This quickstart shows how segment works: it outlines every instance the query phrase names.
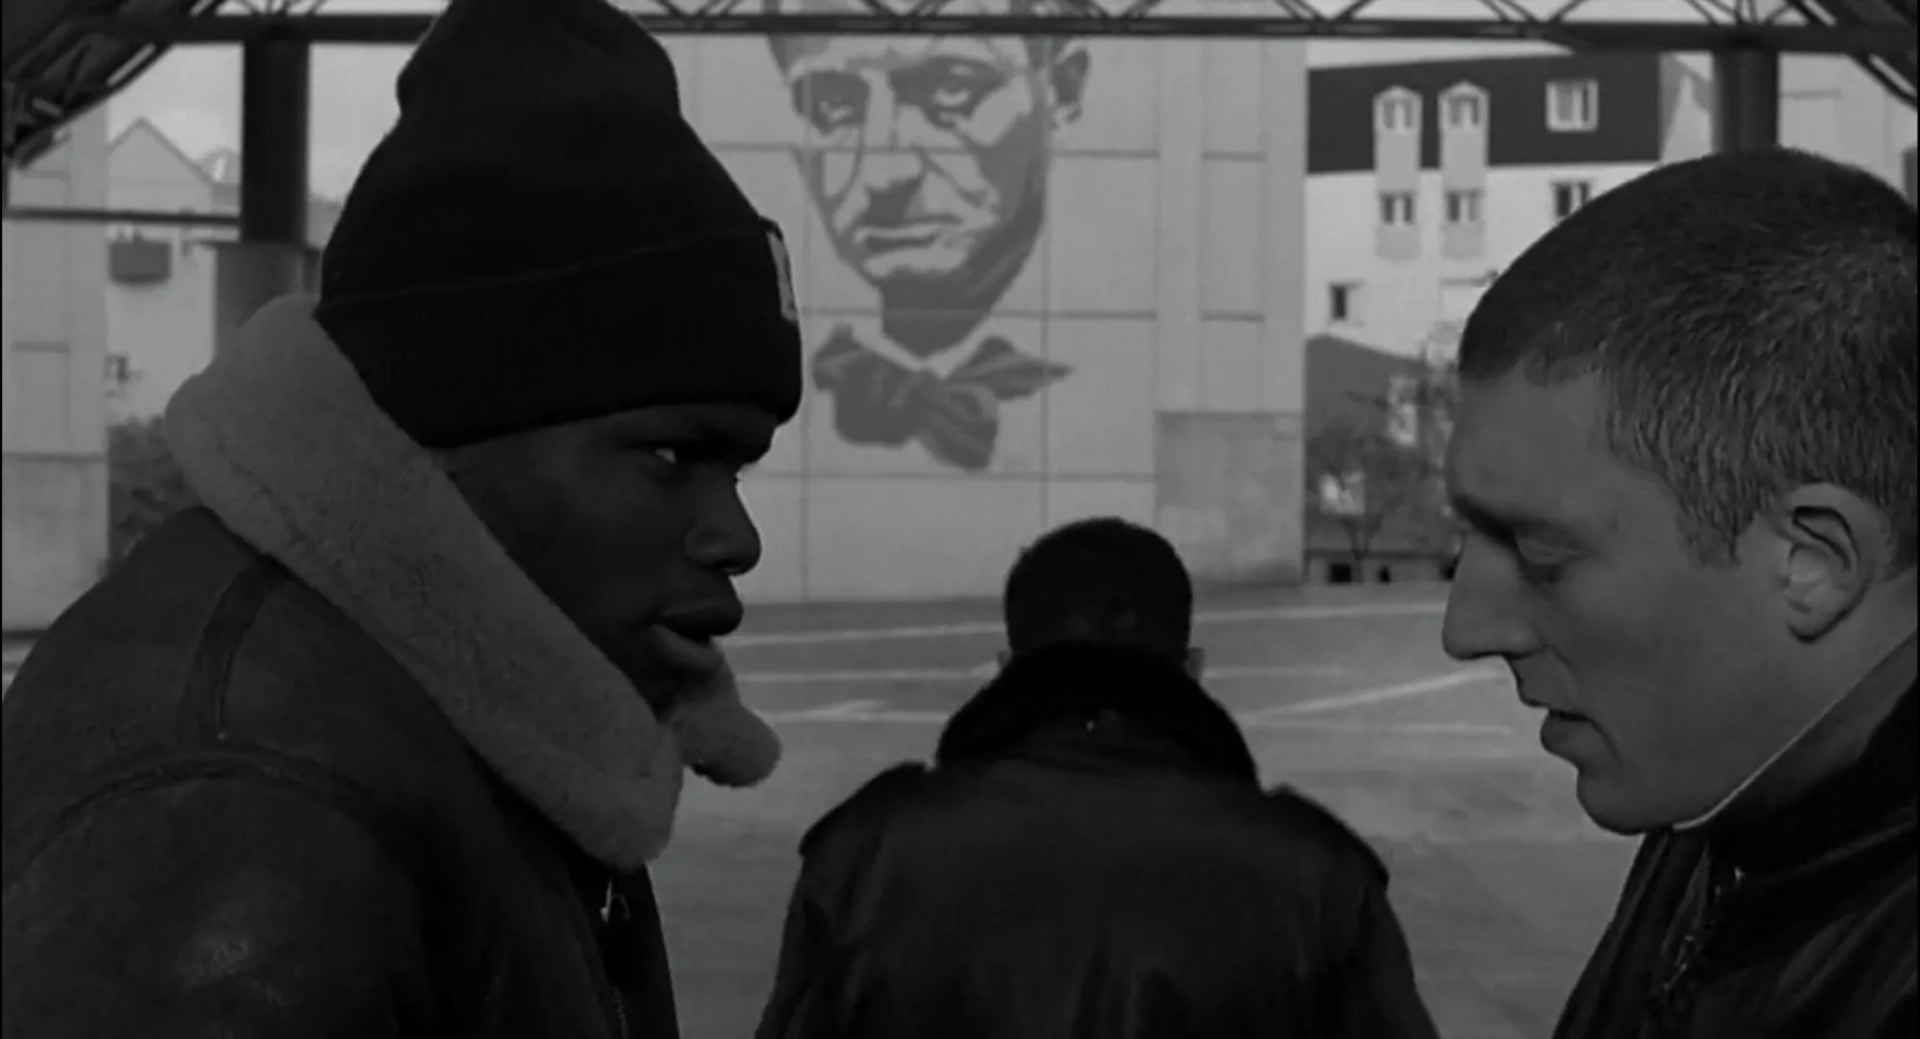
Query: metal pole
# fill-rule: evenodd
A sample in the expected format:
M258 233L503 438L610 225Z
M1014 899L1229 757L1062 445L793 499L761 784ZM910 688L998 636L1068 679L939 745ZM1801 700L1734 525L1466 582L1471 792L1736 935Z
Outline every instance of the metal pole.
M230 347L240 326L271 299L307 288L307 217L309 193L310 47L305 41L276 39L250 42L243 45L239 241L220 248L213 349L217 354Z
M1780 103L1780 57L1777 52L1751 49L1718 52L1714 55L1715 147L1717 151L1726 152L1774 146L1779 143Z
M240 208L242 241L305 245L306 232L310 103L310 50L304 42L274 40L248 43L243 47Z

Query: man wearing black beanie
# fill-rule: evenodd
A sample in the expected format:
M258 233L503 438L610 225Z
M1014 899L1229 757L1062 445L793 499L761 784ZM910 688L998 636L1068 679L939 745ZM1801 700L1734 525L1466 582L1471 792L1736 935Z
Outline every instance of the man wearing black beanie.
M325 255L320 298L280 299L252 318L237 345L179 390L166 412L170 445L203 506L175 516L55 624L23 664L4 706L5 1011L8 1036L674 1037L678 1031L662 933L645 867L666 845L686 768L729 787L762 781L779 757L774 733L742 704L714 640L741 620L733 579L757 563L760 547L736 482L799 407L800 345L784 245L681 117L674 73L659 44L603 0L453 0L399 77L400 120L367 161Z

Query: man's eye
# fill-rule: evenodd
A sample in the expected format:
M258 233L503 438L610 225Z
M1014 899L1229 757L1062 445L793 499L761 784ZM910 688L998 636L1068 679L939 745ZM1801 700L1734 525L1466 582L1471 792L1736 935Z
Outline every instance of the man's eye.
M1515 556L1523 573L1531 580L1537 583L1552 583L1560 578L1572 558L1567 552L1522 544L1515 549Z
M669 468L678 470L687 467L690 463L690 454L683 449L675 446L653 445L644 448L644 453L655 461Z
M946 112L961 112L972 108L978 101L982 92L978 86L968 83L949 83L932 92L930 99L930 106Z
M828 132L857 124L865 110L868 99L868 87L857 77L843 74L817 73L806 77L794 85L796 107L808 113L808 117L821 132Z

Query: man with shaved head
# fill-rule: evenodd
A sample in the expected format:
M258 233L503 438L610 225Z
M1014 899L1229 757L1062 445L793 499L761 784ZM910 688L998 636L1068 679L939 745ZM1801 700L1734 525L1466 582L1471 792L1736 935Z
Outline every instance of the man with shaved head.
M1522 701L1543 711L1542 744L1576 770L1579 802L1601 827L1642 840L1616 912L1561 1020L1558 1039L1888 1039L1915 1035L1916 919L1916 272L1916 211L1890 186L1858 170L1796 151L1763 149L1663 167L1594 201L1529 248L1489 290L1467 324L1459 351L1463 390L1448 462L1451 496L1469 526L1445 621L1446 649L1464 659L1499 657L1510 666Z

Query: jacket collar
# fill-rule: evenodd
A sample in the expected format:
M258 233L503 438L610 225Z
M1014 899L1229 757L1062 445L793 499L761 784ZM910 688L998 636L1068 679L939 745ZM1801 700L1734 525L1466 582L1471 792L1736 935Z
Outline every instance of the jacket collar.
M1716 818L1702 827L1717 855L1734 866L1757 872L1775 872L1877 845L1914 828L1916 797L1916 640L1911 636L1884 659L1833 708L1764 769Z
M980 691L951 718L940 739L935 760L942 765L1001 756L1042 729L1069 719L1095 720L1108 711L1140 725L1175 745L1201 769L1258 784L1258 769L1233 718L1180 668L1148 653L1120 647L1085 644L1064 644L1042 648L1014 658L996 679Z
M441 469L375 405L358 375L311 316L312 298L288 297L268 305L242 329L239 342L176 392L165 415L167 439L190 487L229 529L333 603L404 667L496 774L597 861L623 870L641 867L667 844L686 766L725 785L748 786L770 774L780 749L773 731L740 703L730 671L678 692L666 717L657 719L640 693L506 554Z

